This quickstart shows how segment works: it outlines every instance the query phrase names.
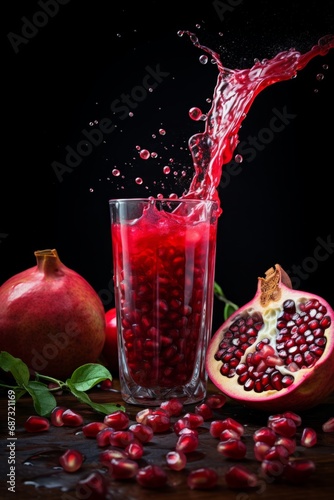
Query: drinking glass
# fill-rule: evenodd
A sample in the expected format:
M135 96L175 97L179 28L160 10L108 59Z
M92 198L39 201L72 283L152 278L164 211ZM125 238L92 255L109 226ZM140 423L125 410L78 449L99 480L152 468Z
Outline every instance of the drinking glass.
M192 199L131 198L133 199L109 199L115 296L115 305L117 313L119 369L120 384L122 397L125 402L145 406L158 406L164 401L173 397L181 399L184 404L199 402L205 398L207 389L207 376L205 366L206 349L212 333L212 322L217 221L217 202Z

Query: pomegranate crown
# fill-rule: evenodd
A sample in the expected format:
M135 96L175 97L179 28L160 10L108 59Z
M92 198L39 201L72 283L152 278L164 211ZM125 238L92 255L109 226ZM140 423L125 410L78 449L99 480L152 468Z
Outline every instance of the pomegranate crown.
M258 277L259 288L260 294L260 302L263 307L265 307L272 301L276 302L276 301L280 300L282 292L281 287L282 284L288 288L292 288L292 284L290 279L288 275L279 264L275 264L274 266L268 269L265 273L265 277Z

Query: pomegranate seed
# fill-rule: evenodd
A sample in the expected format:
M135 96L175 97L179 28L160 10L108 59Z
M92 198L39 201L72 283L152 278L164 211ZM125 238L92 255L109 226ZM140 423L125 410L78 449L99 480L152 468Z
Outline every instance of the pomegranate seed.
M204 420L203 416L199 415L201 414L191 413L186 413L183 417L183 419L187 427L191 429L195 429L203 424Z
M199 440L198 436L194 434L180 434L176 443L175 447L176 451L181 451L185 453L188 453L196 450L198 446Z
M128 458L127 454L124 449L114 448L109 448L109 449L102 451L99 455L99 461L102 465L108 467L110 470L111 464L111 460L113 459Z
M98 432L98 433L96 436L96 441L98 446L101 447L106 447L110 445L110 435L115 431L114 429L110 427L107 427Z
M110 445L122 448L124 448L134 441L134 435L132 431L120 430L119 431L115 430L114 431L110 433L109 438Z
M212 418L213 416L213 412L211 408L205 403L203 403L201 404L196 406L195 409L195 413L203 418L204 421L206 421Z
M102 422L90 422L82 427L83 434L87 437L91 438L95 438L100 431L108 427L107 426L106 424Z
M285 437L293 437L296 433L296 423L291 418L281 417L270 422L270 428L276 432L276 433Z
M62 414L62 419L65 426L72 427L77 427L83 424L83 417L79 414L75 412L70 409L66 409Z
M84 458L84 457L80 451L73 449L68 449L64 454L59 457L59 462L63 469L67 472L74 472L80 469L82 465Z
M112 389L113 387L113 381L109 379L105 379L107 380L103 380L100 385L100 389L104 391L108 391Z
M136 475L136 480L139 485L143 487L150 488L158 488L166 485L168 477L165 471L159 466L150 464L146 466L139 469Z
M267 452L264 457L264 460L269 460L273 461L278 460L283 463L287 463L288 458L290 455L289 451L283 446L281 445L273 445Z
M108 497L107 488L107 484L106 480L102 474L98 471L94 471L85 478L79 480L76 486L76 498L88 498L94 500L106 500Z
M47 431L50 427L50 422L46 417L36 416L32 415L34 416L29 416L24 425L26 431L29 432L38 432Z
M104 418L104 422L108 427L112 427L116 430L122 430L127 428L129 424L130 420L130 419L126 412L125 412L121 410L118 410L114 412L105 416Z
M210 424L210 426L209 431L212 437L219 438L222 432L222 431L226 429L225 422L222 420L213 420Z
M134 441L130 443L126 446L125 451L128 457L133 460L138 460L143 457L144 451L143 443Z
M309 448L314 446L317 442L317 435L316 431L312 428L306 426L303 430L301 438L301 445Z
M129 426L129 431L133 432L135 438L139 440L140 442L145 443L151 441L153 437L154 433L152 427L146 424L138 423Z
M294 453L296 449L296 441L295 439L282 436L279 436L276 440L274 444L276 446L280 445L285 447L288 451L290 455Z
M322 426L322 430L325 432L334 432L334 417L332 417L326 421Z
M166 460L167 464L170 469L178 471L184 469L187 463L187 459L186 454L182 451L169 451L166 456Z
M247 450L245 443L239 439L232 439L232 438L225 441L220 441L217 446L217 451L221 454L228 458L241 459L245 457Z
M205 403L212 409L217 409L222 408L225 404L227 400L226 396L225 396L221 394L211 394L213 395L209 395L205 400Z
M187 478L187 484L190 489L195 490L204 490L213 489L217 485L218 479L218 473L214 469L210 468L198 468L200 469L192 470L189 474Z
M312 475L315 470L315 465L313 461L305 459L299 460L292 460L287 463L284 468L283 477L290 482L297 484L302 483L306 480Z
M275 478L279 477L283 474L284 466L281 461L277 460L264 460L261 462L260 469L260 473L261 477Z
M167 431L170 430L170 424L171 426L170 418L167 414L163 415L155 412L153 412L147 416L146 420L146 424L151 427L154 433L162 433Z
M50 418L52 425L59 427L63 426L64 424L63 420L62 419L62 415L63 413L67 408L63 406L56 406L52 411L50 415Z
M138 463L136 461L129 458L113 458L110 463L111 467L110 468L110 473L113 479L127 479L135 477L139 469Z
M302 422L302 417L297 414L293 412L289 411L287 411L282 414L283 418L284 417L292 419L295 423L298 428L300 426Z
M175 434L179 435L182 430L188 428L187 425L186 421L183 418L179 418L173 425L173 430L175 433Z
M237 432L231 429L224 429L221 433L219 437L220 441L225 441L231 438L234 439L240 439L241 437Z
M153 409L149 408L147 408L137 412L136 417L136 422L146 424L146 420L148 416L149 415L153 413Z
M275 443L277 437L275 432L271 429L268 427L262 427L258 429L253 433L253 439L255 442L259 442L258 441L272 445Z
M245 466L241 465L234 465L236 466L231 466L225 474L225 480L228 487L232 489L239 489L250 488L254 487L258 485L258 480L257 475L250 470L250 469Z
M184 406L183 403L180 399L176 398L171 398L170 400L160 403L160 407L166 411L167 415L172 416L177 416L181 415Z
M255 442L253 450L254 452L255 459L261 462L265 459L265 456L269 451L271 447L270 444L264 442L259 441Z

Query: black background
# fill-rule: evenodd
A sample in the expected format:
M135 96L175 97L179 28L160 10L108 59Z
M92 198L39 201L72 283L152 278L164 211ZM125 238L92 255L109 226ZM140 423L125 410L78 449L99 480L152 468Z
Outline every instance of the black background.
M85 277L100 295L107 309L113 306L111 238L108 199L118 197L181 194L187 187L192 171L187 142L190 136L204 128L203 123L191 121L187 112L193 105L207 111L217 78L217 69L213 64L202 65L199 61L200 51L186 38L177 36L177 30L190 30L199 36L200 42L219 52L224 65L231 68L251 67L255 59L271 58L279 52L293 47L302 52L308 51L322 36L333 33L333 1L296 2L247 0L164 2L155 1L129 2L64 0L54 16L38 17L43 1L7 1L2 7L3 31L2 104L2 163L0 177L0 284L14 274L35 265L34 250L56 248L63 263ZM295 286L322 296L334 305L333 276L334 249L333 212L333 112L334 50L326 56L315 58L292 80L271 85L257 97L240 131L240 142L268 127L274 111L286 108L295 118L248 162L244 160L240 174L226 179L219 190L223 213L219 221L216 279L229 299L240 305L251 299L256 291L257 278L278 261L290 273ZM104 118L109 118L116 128L71 171L56 175L52 162L65 163L67 145L75 149L83 138L82 129L91 130ZM110 105L142 84L148 67L168 74L142 101L137 101L131 118L112 112ZM8 34L21 37L26 20L44 24L14 49ZM158 153L158 157L145 162L138 157L136 145ZM222 305L215 303L214 328L222 321ZM174 158L173 169L178 175L164 175L161 168ZM111 175L113 167L120 169L121 177ZM180 178L184 168L188 173L187 180ZM166 130L166 136L158 135L160 127ZM143 179L141 186L135 183L136 176Z

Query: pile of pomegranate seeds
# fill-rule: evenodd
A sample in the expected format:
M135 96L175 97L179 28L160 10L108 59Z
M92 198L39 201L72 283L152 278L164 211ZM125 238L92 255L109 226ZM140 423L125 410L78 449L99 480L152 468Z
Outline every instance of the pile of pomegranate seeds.
M183 471L187 467L186 485L189 489L208 490L224 487L237 490L245 490L258 487L264 480L270 482L280 479L295 484L304 483L315 471L315 463L306 457L294 455L298 445L306 449L316 446L318 437L316 430L307 426L303 427L300 415L290 411L269 416L265 425L255 430L252 435L246 434L247 427L232 417L217 418L218 412L226 403L226 398L220 394L208 396L205 401L195 407L193 412L186 412L182 402L176 398L164 402L157 408L146 408L137 412L134 422L126 412L120 410L105 416L102 421L93 421L84 424L83 417L69 408L58 406L52 411L50 418L32 415L27 419L24 426L27 432L41 432L48 431L52 425L56 427L81 427L83 438L94 440L99 451L98 463L105 472L95 471L77 482L77 493L88 487L97 498L107 498L110 490L110 481L134 481L143 488L156 489L170 487L168 471ZM192 452L201 451L201 433L210 434L213 446L217 451L217 464L222 468L222 457L226 458L226 469L222 475L212 466L196 467L194 460L187 460ZM145 445L159 439L160 434L175 434L174 446L167 451L161 463L150 464L145 459ZM66 472L73 473L81 469L85 459L84 455L77 449L67 449L59 458L59 463ZM334 416L322 424L322 432L334 432ZM228 464L233 459L235 464ZM243 460L249 461L246 466Z

